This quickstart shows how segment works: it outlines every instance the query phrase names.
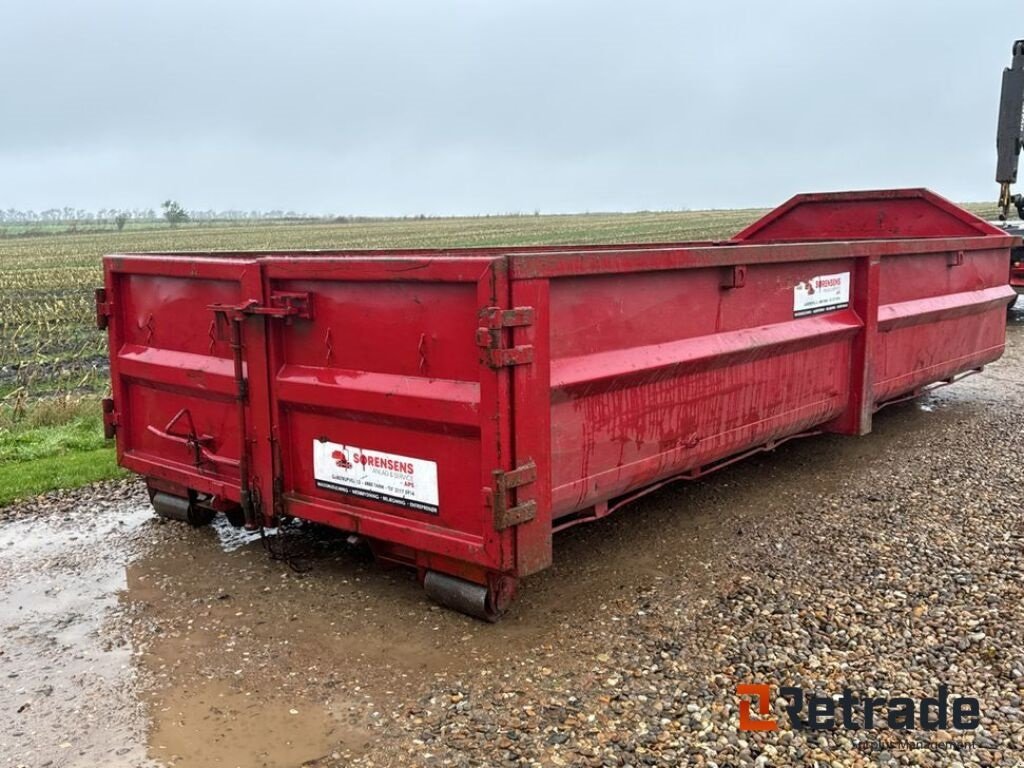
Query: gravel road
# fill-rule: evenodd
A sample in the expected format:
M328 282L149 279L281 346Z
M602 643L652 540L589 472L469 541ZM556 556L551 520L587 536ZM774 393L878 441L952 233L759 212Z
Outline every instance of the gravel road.
M669 486L604 520L557 536L554 568L527 581L511 615L493 627L435 607L405 570L384 570L343 538L309 530L270 540L276 551L286 546L302 573L267 554L263 545L222 525L196 530L152 518L138 482L127 482L48 497L0 510L0 767L17 766L317 766L494 765L676 766L1024 765L1024 512L1021 507L1024 395L1024 315L1011 324L1007 356L981 375L878 414L873 435L860 439L826 436L797 441L699 482ZM939 686L980 700L981 724L975 731L793 730L778 698L772 704L779 731L738 731L738 683L761 683L837 695L845 688L873 697L935 697Z

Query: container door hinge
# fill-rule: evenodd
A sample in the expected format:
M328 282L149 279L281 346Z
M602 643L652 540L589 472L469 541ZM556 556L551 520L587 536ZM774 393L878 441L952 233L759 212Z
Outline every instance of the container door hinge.
M112 305L107 299L107 292L106 288L96 288L95 293L96 325L98 329L103 330L107 328L109 324L109 319L112 312Z
M532 460L511 471L494 470L493 475L493 489L488 489L493 513L495 530L500 531L533 520L536 514L536 502L532 500L510 506L510 493L515 489L535 481L537 476L536 465Z
M510 347L505 344L505 329L532 325L534 321L534 309L530 307L518 307L508 310L495 307L487 307L480 311L481 326L477 330L476 339L477 345L483 349L483 362L492 368L498 368L533 363L533 348L530 344Z
M120 423L119 418L119 414L115 409L114 399L106 398L101 401L103 417L104 435L105 439L114 439L116 430Z

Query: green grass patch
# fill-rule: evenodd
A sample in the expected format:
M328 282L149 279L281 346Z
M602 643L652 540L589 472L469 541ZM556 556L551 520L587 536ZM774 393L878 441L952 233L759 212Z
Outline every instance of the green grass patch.
M47 457L0 466L0 507L14 501L58 489L76 487L99 481L121 477L127 474L117 466L115 449L111 446L89 451Z
M32 419L0 427L0 505L56 489L75 487L107 479L123 476L124 472L117 467L113 444L103 438L102 417L98 404L93 400L91 408L83 408L64 424L53 424L48 418Z

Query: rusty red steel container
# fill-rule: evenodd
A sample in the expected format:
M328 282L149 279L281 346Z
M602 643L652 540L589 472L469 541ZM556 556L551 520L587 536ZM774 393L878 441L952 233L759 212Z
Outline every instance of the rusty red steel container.
M414 566L431 594L455 608L490 619L504 611L520 579L551 564L553 531L602 516L638 495L673 479L691 478L794 436L822 431L856 435L869 432L876 409L986 365L1004 349L1011 236L927 190L799 195L726 242L649 245L516 247L471 249L111 255L105 258L105 288L98 291L97 321L109 330L113 399L104 406L121 465L142 474L167 511L221 510L255 528L298 517L364 536L379 558Z

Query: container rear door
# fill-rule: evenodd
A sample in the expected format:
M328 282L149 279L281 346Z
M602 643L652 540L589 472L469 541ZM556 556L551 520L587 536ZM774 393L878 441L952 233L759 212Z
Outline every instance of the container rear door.
M239 386L235 374L229 324L220 321L210 305L238 306L261 301L262 284L258 264L253 260L176 257L111 257L105 261L110 323L111 369L117 421L117 447L122 465L155 479L235 500L239 497L239 462L243 445L238 407ZM259 424L268 422L263 318L255 317L244 320L243 372L250 398L245 408L247 441L258 454L267 446L264 461L269 460L268 428Z
M300 294L309 297L310 317L269 326L271 401L280 485L277 495L278 513L317 521L371 537L382 556L430 568L432 558L444 558L449 572L453 561L501 571L510 563L508 532L496 532L485 492L494 471L509 468L508 371L483 365L477 339L481 308L504 304L508 291L500 261L487 258L346 258L338 259L269 258L263 262L266 294Z

